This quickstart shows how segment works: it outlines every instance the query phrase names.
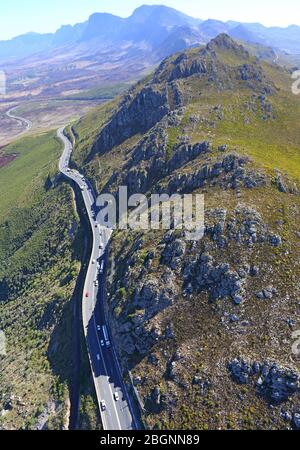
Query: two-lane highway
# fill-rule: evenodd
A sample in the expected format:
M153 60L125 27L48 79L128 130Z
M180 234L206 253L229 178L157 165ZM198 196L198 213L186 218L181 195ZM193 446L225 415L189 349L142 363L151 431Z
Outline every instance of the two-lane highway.
M20 105L17 105L6 112L6 115L10 118L16 121L25 127L22 131L18 133L18 136L27 132L32 129L32 123L31 121L19 116L14 114L13 111L15 111L18 107Z
M69 164L73 148L71 143L64 133L64 128L60 128L57 133L58 137L64 143L64 150L59 162L59 170L66 177L78 185L81 191L92 231L93 241L92 250L85 281L82 302L82 310L84 330L97 397L104 430L132 430L138 428L137 422L134 416L130 401L117 359L116 353L111 340L107 323L105 318L104 301L105 290L104 285L105 281L106 251L111 235L111 230L97 223L96 196L91 186L78 171L69 169Z

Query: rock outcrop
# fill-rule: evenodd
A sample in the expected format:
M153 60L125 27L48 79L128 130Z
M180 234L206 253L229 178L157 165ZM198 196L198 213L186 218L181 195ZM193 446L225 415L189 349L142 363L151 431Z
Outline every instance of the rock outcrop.
M102 130L93 149L96 152L103 153L109 151L115 146L120 144L135 134L147 131L163 118L170 110L168 103L167 88L162 89L153 86L144 88L133 98L129 97L110 121Z
M279 366L276 362L266 362L260 363L256 361L252 362L241 359L235 359L228 364L228 369L233 379L240 384L245 384L252 383L256 388L257 394L263 396L267 401L275 404L284 402L289 398L299 392L300 381L300 377L299 373L293 370Z

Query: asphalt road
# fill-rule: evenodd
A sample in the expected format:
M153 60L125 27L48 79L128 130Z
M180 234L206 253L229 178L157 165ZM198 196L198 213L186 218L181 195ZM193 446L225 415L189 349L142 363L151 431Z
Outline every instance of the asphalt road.
M86 275L82 301L82 309L84 330L93 377L104 430L131 430L138 429L138 424L135 418L121 373L114 347L111 341L104 309L106 251L112 231L96 223L96 197L90 184L78 171L69 169L69 163L72 151L72 144L63 132L65 128L60 128L57 133L58 137L64 144L64 150L59 162L59 170L63 175L77 184L81 190L86 210L88 215L93 237L92 251ZM103 326L107 328L108 340L104 336ZM105 407L102 406L105 401Z
M22 117L13 114L13 111L19 106L15 106L6 112L6 115L10 118L15 120L25 127L24 130L19 133L18 132L18 136L28 131L32 128L32 122Z

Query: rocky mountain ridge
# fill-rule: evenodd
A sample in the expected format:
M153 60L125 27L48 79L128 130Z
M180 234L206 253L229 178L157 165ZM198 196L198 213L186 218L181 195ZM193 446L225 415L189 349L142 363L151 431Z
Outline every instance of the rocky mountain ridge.
M286 70L259 60L223 33L206 46L175 54L165 60L151 76L131 88L128 94L94 115L92 131L86 131L90 125L87 117L73 127L78 139L74 162L82 167L102 192L118 193L118 186L127 185L129 193L143 193L148 197L153 193L202 193L205 197L205 231L202 241L189 242L183 229L159 230L114 231L111 247L107 310L114 338L124 371L129 370L144 407L143 418L147 427L169 429L285 429L297 426L300 409L299 384L300 374L299 357L292 352L292 333L299 328L299 214L300 209L299 176L288 163L298 167L300 137L296 130L296 116L290 114L299 107L290 91L290 73Z

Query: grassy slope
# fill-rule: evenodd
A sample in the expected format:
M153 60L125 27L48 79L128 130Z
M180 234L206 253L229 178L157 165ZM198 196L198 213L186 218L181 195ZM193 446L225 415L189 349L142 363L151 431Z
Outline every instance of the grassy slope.
M118 95L122 94L126 90L127 90L131 83L118 83L110 85L106 85L77 93L67 96L66 99L71 100L108 100L113 98Z
M189 105L186 117L193 113L208 114L208 109L220 103L225 110L225 115L222 121L217 121L216 130L201 126L192 133L193 140L198 140L210 134L210 137L216 145L225 143L232 147L237 147L239 151L248 155L262 167L272 171L276 167L283 172L288 172L290 176L300 182L300 154L299 150L300 134L300 129L298 125L300 113L300 101L290 92L290 80L288 76L283 77L279 71L268 69L270 74L280 88L279 92L274 98L270 97L270 101L275 112L274 120L262 121L261 117L257 117L257 112L252 113L245 110L245 104L251 100L248 93L240 92L233 96L229 93L217 94L209 91L204 93L200 98ZM249 118L249 123L245 124L245 117ZM195 80L190 80L191 89Z
M25 138L5 148L5 154L16 154L20 156L12 163L1 169L0 188L1 192L0 215L1 221L5 215L6 217L8 209L28 204L33 200L32 195L37 198L42 195L42 189L45 178L50 171L54 172L56 162L61 150L59 143L54 138L54 133L41 135L39 138Z
M41 414L47 410L46 420L49 428L62 428L67 425L68 411L68 386L70 374L71 310L70 301L79 267L78 256L73 250L77 237L78 220L74 213L71 190L66 184L46 189L47 181L57 173L57 162L61 148L53 132L35 137L25 138L5 148L7 153L18 153L18 158L0 171L0 280L2 279L2 297L6 295L4 287L8 285L10 300L0 303L0 327L5 333L7 341L7 357L1 357L0 392L0 410L4 407L8 400L12 400L12 409L7 411L1 418L1 427L18 429L34 427L43 422Z

